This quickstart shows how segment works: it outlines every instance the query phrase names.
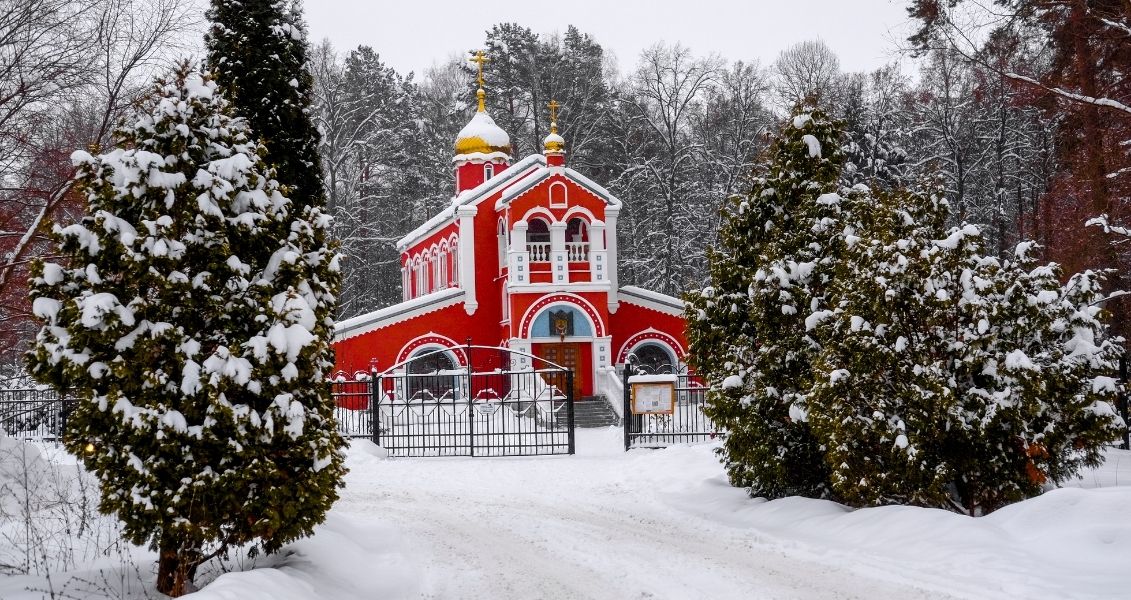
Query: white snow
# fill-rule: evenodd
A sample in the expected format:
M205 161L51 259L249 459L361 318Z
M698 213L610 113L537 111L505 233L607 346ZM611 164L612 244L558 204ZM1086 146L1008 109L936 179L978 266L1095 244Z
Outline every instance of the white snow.
M1021 350L1015 350L1008 353L1005 358L1005 366L1008 369L1023 370L1031 370L1036 371L1041 369Z
M810 158L820 158L822 155L822 148L818 139L814 136L810 134L806 134L802 136L802 141L806 144Z
M724 379L721 385L723 389L733 389L742 387L744 384L743 377L736 375L730 375Z
M470 121L458 132L457 139L478 138L484 141L488 145L494 147L502 147L511 145L509 135L495 123L487 112L476 112Z
M1067 487L975 519L940 510L898 506L853 510L832 502L794 497L766 502L729 485L711 444L622 452L620 429L579 430L577 456L485 460L465 458L388 459L384 450L366 441L354 441L347 455L347 484L338 503L312 537L289 545L280 554L232 563L218 577L215 566L203 570L194 600L285 600L403 598L577 599L582 598L692 599L800 598L1013 599L1108 599L1126 596L1126 563L1131 554L1131 523L1125 510L1131 500L1131 451L1108 450L1108 463ZM123 580L140 577L131 593L89 587L83 598L152 598L152 553L137 549L132 564L107 560L97 553L79 568L51 574L56 589L101 572ZM10 600L39 599L47 581L41 576L0 577L0 597Z
M654 375L633 375L629 377L628 382L630 385L636 383L678 383L678 376L673 374L656 374Z

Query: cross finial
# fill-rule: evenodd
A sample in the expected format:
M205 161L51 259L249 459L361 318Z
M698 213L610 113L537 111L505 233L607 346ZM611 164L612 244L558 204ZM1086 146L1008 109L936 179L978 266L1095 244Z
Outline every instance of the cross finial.
M485 112L485 92L483 88L484 82L483 65L491 60L485 56L483 50L477 50L474 56L468 60L477 64L478 72L477 82L479 87L476 93L479 105L478 108L479 112Z
M479 87L483 87L484 83L483 68L484 63L490 62L490 59L486 57L482 50L477 50L475 56L474 56L468 60L477 64L478 70L478 77L477 79Z
M548 106L550 112L551 128L551 133L557 133L557 129L556 118L558 108L560 108L560 104L555 101L557 100L551 100L547 106Z

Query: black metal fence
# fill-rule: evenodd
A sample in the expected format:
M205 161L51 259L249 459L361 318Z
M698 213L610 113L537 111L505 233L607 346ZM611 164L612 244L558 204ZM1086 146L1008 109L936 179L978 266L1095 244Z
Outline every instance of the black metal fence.
M75 401L59 395L54 389L10 389L0 391L0 428L8 436L16 439L55 442L60 442L67 418Z
M706 388L695 374L685 369L660 368L658 373L650 369L634 366L631 362L625 365L623 406L624 424L624 444L626 450L634 448L657 448L677 444L706 442L722 436L726 433L715 425L703 412L706 401ZM636 375L674 375L675 397L669 414L634 414L632 410L632 378Z
M369 402L374 442L387 449L391 456L521 456L574 453L574 399L572 395L573 372L531 355L499 348L464 346L470 367L429 371L420 365L434 365L431 353L420 355L375 377Z

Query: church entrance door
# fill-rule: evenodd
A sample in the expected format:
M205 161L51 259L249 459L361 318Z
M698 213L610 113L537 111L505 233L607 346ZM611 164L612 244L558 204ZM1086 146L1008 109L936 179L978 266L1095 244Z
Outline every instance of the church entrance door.
M582 392L585 388L585 374L588 366L583 364L581 343L562 342L564 343L546 343L538 344L535 354L545 360L573 371L573 387L572 394L575 399L582 399Z

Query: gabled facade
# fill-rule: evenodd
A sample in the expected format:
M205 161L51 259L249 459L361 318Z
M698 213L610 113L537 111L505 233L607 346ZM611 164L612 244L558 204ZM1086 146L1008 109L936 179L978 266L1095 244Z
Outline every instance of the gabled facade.
M466 354L459 348L467 343L521 350L574 370L575 398L602 393L615 368L633 352L642 363L682 363L686 347L682 300L618 283L617 264L617 219L623 204L601 186L565 165L565 143L553 123L543 152L511 164L509 136L494 124L484 107L484 91L479 88L479 110L456 140L453 172L456 192L449 207L397 242L401 252L403 303L338 323L336 334L337 365L347 375L374 370L382 371L423 352L449 348L425 366L415 361L413 368L435 370L466 368ZM498 357L475 355L474 370L499 368ZM513 354L513 369L530 366L520 354Z

